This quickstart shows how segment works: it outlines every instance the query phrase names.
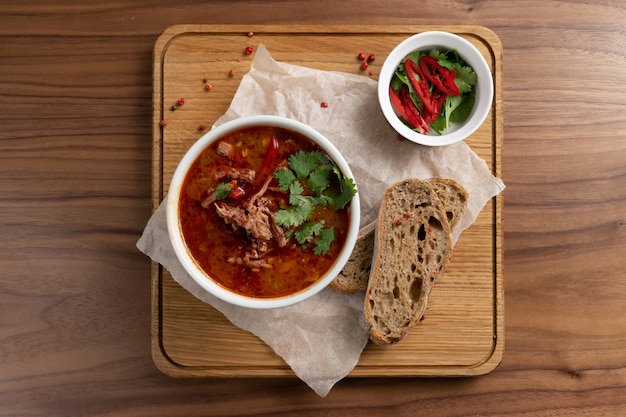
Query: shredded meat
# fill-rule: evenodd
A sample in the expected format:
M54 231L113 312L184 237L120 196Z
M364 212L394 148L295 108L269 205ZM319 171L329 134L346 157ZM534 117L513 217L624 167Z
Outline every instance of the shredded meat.
M272 268L271 264L267 263L263 258L271 248L270 242L275 246L282 247L286 246L287 240L284 231L275 223L274 215L269 206L271 201L264 197L274 176L270 174L260 189L249 200L237 205L230 204L220 201L216 201L215 192L211 192L202 202L203 207L207 208L213 203L217 213L224 221L235 229L243 229L251 240L243 257L232 257L229 262L240 265L245 265L254 270L261 268ZM227 167L228 173L224 175L232 179L238 174L231 172L232 168ZM246 172L242 170L236 170L242 175L255 175L254 171ZM279 168L285 165L280 163Z
M269 209L263 205L246 204L245 208L217 202L215 205L218 215L223 218L226 223L243 229L250 234L253 238L269 241L273 236L270 224L269 218L274 216Z
M235 150L234 146L226 142L222 141L220 141L217 146L217 152L222 155L230 159L232 159L235 155Z
M237 168L226 166L220 166L215 174L215 178L219 180L224 178L228 178L234 180L239 180L250 183L254 180L256 176L256 172L251 169L241 168Z
M211 190L208 194L201 202L201 206L204 208L209 208L210 205L215 202L217 198L215 190Z
M226 260L230 263L236 265L245 265L249 267L254 271L258 272L262 269L271 269L274 267L263 259L253 259L247 254L242 257L232 257Z

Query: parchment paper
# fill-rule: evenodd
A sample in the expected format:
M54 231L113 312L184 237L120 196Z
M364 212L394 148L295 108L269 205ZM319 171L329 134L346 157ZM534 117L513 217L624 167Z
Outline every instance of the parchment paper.
M375 81L365 76L313 69L274 61L265 47L259 45L250 71L244 76L228 111L216 121L214 127L236 118L252 115L269 114L288 117L310 125L331 140L347 160L354 174L361 203L361 227L376 219L382 195L390 185L405 178L414 177L425 179L437 176L455 179L467 189L470 195L467 212L456 229L452 239L455 243L462 231L472 224L486 203L505 188L503 182L492 175L485 161L479 158L465 142L443 147L424 147L408 141L398 141L396 132L388 125L378 105ZM363 293L345 295L326 289L304 302L284 308L267 310L252 310L227 304L210 295L191 279L179 263L168 238L163 202L150 219L137 245L140 250L165 267L179 284L195 296L219 310L234 324L258 336L283 358L296 374L320 396L325 397L333 386L354 368L369 338L363 318ZM329 104L327 108L320 106L321 101Z

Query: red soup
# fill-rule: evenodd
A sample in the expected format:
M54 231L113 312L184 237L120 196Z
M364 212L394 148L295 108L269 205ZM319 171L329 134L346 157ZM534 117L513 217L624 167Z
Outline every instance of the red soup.
M184 180L179 205L181 228L187 248L198 266L219 284L237 293L251 297L264 298L283 296L298 292L312 285L332 267L345 242L349 223L349 201L356 192L351 180L343 177L335 166L318 145L299 133L279 127L261 126L246 128L223 136L202 152L192 165Z

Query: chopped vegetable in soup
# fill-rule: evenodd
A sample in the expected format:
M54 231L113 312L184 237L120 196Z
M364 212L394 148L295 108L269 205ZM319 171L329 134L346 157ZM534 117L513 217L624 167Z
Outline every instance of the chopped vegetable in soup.
M278 127L260 126L247 128L226 135L215 142L201 153L191 167L184 180L180 201L180 222L186 246L197 264L217 283L240 294L260 298L276 297L296 293L315 283L334 263L346 240L349 220L349 202L357 191L352 180L344 176L318 145L296 132Z

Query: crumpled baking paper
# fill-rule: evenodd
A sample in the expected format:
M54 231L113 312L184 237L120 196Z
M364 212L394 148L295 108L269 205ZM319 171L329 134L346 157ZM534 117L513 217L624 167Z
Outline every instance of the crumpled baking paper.
M332 141L349 163L356 180L361 206L361 227L376 219L382 196L388 187L398 181L412 177L427 179L437 176L455 179L469 191L468 210L456 229L452 239L455 243L462 231L472 224L486 203L504 189L503 181L492 175L485 161L479 158L465 142L442 147L426 147L397 139L397 133L388 125L378 105L376 81L365 76L313 69L274 61L265 46L259 45L251 69L243 78L227 112L215 122L214 127L239 117L266 114L288 117L310 125ZM278 309L262 310L242 308L228 304L207 293L186 273L178 261L168 238L164 202L151 217L136 247L165 267L179 284L199 299L215 307L235 325L256 335L280 355L296 374L320 396L325 397L337 382L346 376L356 365L369 338L363 318L363 293L339 294L329 288L298 304ZM319 106L323 102L328 103L328 107Z

